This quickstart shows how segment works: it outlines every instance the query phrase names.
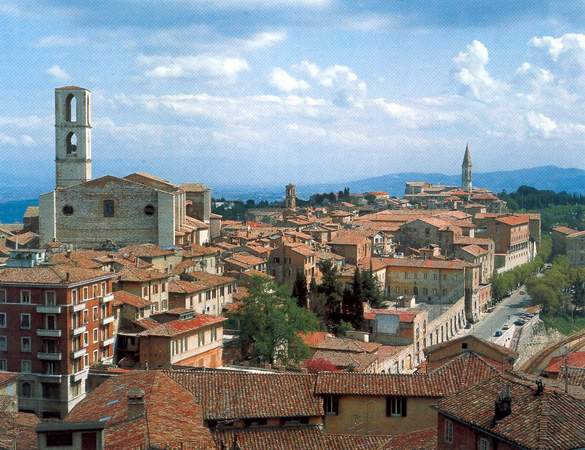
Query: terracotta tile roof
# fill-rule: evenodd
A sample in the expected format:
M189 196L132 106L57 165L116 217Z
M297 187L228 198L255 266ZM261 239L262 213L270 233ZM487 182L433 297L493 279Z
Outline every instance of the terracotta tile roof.
M190 258L202 256L206 256L215 255L219 254L220 249L216 247L197 245L199 244L192 244L191 246L184 249L182 253L184 258Z
M305 244L299 244L301 243L297 244L286 244L286 247L292 251L299 254L303 256L313 256L314 254L313 250Z
M453 339L437 344L431 346L425 347L424 351L425 355L429 355L441 349L451 347L458 347L462 343L470 341L475 341L480 343L503 355L514 358L514 359L518 357L518 354L513 350L509 348L502 346L489 341L480 339L475 336L470 334L454 339Z
M12 242L16 245L17 242L19 246L25 246L30 244L39 239L39 235L30 231L6 237L6 242Z
M160 324L156 327L150 328L140 333L141 336L157 336L172 337L183 334L192 332L199 329L216 324L219 324L225 321L226 319L222 317L212 316L202 314L190 319L180 319L174 320Z
M229 284L235 283L235 278L229 277L198 271L193 271L188 274L195 279L195 283L202 285L208 288L212 288L216 287L225 286Z
M487 238L472 237L466 236L457 236L453 239L453 243L457 245L468 245L489 246L493 246L495 242L491 239Z
M181 280L175 280L168 283L168 289L169 293L184 294L190 294L206 290L207 288L205 285L194 282L187 281Z
M125 304L129 305L136 308L141 309L149 307L150 305L149 301L131 293L123 290L113 292L114 299L113 306L121 306Z
M119 273L119 277L120 281L125 282L146 282L154 280L161 280L168 279L170 275L164 272L154 269L145 269L132 266L125 266Z
M500 375L482 381L468 388L442 399L438 405L439 412L458 421L484 430L522 448L554 450L585 447L585 402L546 386L541 394L537 394L536 384L511 375ZM494 403L504 386L509 386L512 402L511 414L494 423Z
M175 250L168 249L164 249L154 244L139 244L141 245L136 245L124 247L119 249L119 253L123 255L133 255L139 257L144 257L149 258L156 257L167 256L175 254Z
M585 388L585 368L581 368L567 367L568 368L561 367L558 378L557 379L561 384L565 382L565 379L567 379L567 383L572 386L579 386Z
M147 186L162 190L166 192L175 192L181 190L178 186L164 179L154 175L142 172L138 172L130 174L124 177L124 179Z
M434 450L437 448L437 427L430 428L394 435L388 443L380 448L380 450Z
M90 269L100 269L104 266L103 262L98 261L95 256L90 253L82 252L75 251L70 253L58 253L51 256L51 262L54 264L59 264Z
M19 374L17 373L12 372L0 371L0 386L2 386L9 383L10 382L16 381L16 378L17 380Z
M264 264L266 260L250 254L246 253L234 253L230 258L226 258L225 261L234 261L238 263L247 265L252 266Z
M33 413L17 412L10 411L3 407L0 410L0 448L4 449L19 450L28 450L37 448L37 439L36 428L40 421L38 417Z
M365 234L354 232L341 232L328 243L331 245L360 245L366 242L369 239L363 235Z
M161 324L160 323L149 317L134 321L133 324L139 328L145 330L153 329L159 326Z
M393 449L398 447L384 447L387 443L393 439L389 436L369 436L363 435L329 434L315 426L301 426L295 427L261 428L250 428L238 430L232 429L217 430L213 432L215 441L219 449L222 443L228 448L233 444L235 438L240 450L376 450L389 448Z
M475 256L479 256L487 253L487 250L477 245L473 244L461 248L462 251L464 251L469 254Z
M374 371L376 362L379 360L376 354L361 352L363 353L354 352L331 350L318 350L313 354L312 359L329 361L331 363L339 369L348 369L357 372L365 372Z
M327 337L318 343L311 345L311 348L323 350L328 350L348 352L359 353L371 353L376 351L383 344L371 342L364 342L348 338L340 338L331 336L333 337Z
M31 268L0 268L0 283L9 284L29 284L52 285L70 285L79 283L96 281L115 277L115 274L105 272L98 270L88 269L63 265L53 265L51 266L38 266Z
M505 216L496 218L496 221L507 225L514 226L527 224L529 223L529 219L525 216L515 215L514 216L510 215L511 216Z
M68 422L101 421L105 423L105 448L146 448L141 446L164 448L170 447L187 449L216 449L210 431L203 425L201 409L194 401L190 393L160 371L134 371L129 373L111 377L86 396L69 414L64 420ZM128 393L131 388L138 388L144 391L145 414L133 419L128 417Z
M364 313L364 319L369 320L375 320L375 316L378 314L387 315L394 315L399 317L399 321L405 323L413 323L417 316L423 312L423 310L416 310L413 312L412 310L406 311L399 310L393 309L371 309Z
M322 373L318 375L314 393L321 394L336 394L359 395L382 396L397 395L413 397L429 397L436 398L453 393L499 373L498 369L490 364L487 360L471 352L464 352L439 368L427 374L411 375L383 374Z
M180 371L165 371L172 378L188 390L192 392L196 403L202 405L204 420L217 420L243 418L286 417L301 417L324 416L323 400L313 394L313 388L315 381L315 376L306 374L259 374L226 372Z
M585 352L572 352L567 355L566 363L567 367L576 368L585 368ZM558 356L552 358L547 366L543 371L552 374L557 374L561 371L561 367L565 367L565 360L564 356Z
M327 332L308 332L306 333L300 333L299 335L303 341L307 346L312 347L320 343L329 337L333 337L333 335Z
M187 227L190 227L197 230L203 229L207 229L210 227L205 222L189 216L186 216L185 221Z

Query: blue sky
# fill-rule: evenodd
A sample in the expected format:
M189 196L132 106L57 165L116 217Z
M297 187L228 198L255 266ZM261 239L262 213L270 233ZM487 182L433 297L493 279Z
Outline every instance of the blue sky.
M471 142L475 171L486 171L548 165L585 168L585 110L585 2L581 1L425 0L346 1L336 0L214 0L22 1L4 0L0 7L0 176L11 176L15 184L53 185L53 88L71 83L93 91L93 148L94 176L144 170L178 181L201 181L213 185L247 185L341 181L404 171L458 172L466 141Z

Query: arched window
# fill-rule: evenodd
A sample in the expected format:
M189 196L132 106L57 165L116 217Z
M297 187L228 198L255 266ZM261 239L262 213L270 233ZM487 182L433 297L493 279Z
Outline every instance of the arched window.
M78 115L77 106L77 99L73 94L69 94L66 98L66 121L71 122L77 122Z
M103 216L106 217L114 217L114 201L110 199L107 199L103 201Z
M21 384L21 396L26 398L30 398L32 394L32 391L31 384L27 382L25 382Z
M66 139L66 152L68 155L73 154L77 152L77 138L76 133L72 132L71 132L67 134Z

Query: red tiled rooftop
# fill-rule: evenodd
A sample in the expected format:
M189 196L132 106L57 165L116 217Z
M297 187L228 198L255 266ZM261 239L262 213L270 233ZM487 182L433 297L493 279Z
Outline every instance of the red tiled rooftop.
M156 327L151 328L141 332L141 336L162 336L171 337L197 330L203 327L221 323L227 319L222 317L212 316L202 314L190 319L178 319L163 323Z

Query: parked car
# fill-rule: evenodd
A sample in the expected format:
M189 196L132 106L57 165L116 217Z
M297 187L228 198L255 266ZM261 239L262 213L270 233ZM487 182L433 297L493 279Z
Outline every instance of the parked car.
M498 330L499 331L496 331L494 335L495 337L499 337L502 336L503 332L502 334L502 331Z
M515 321L514 324L515 325L519 326L523 326L525 323L525 321L520 319L519 319Z

